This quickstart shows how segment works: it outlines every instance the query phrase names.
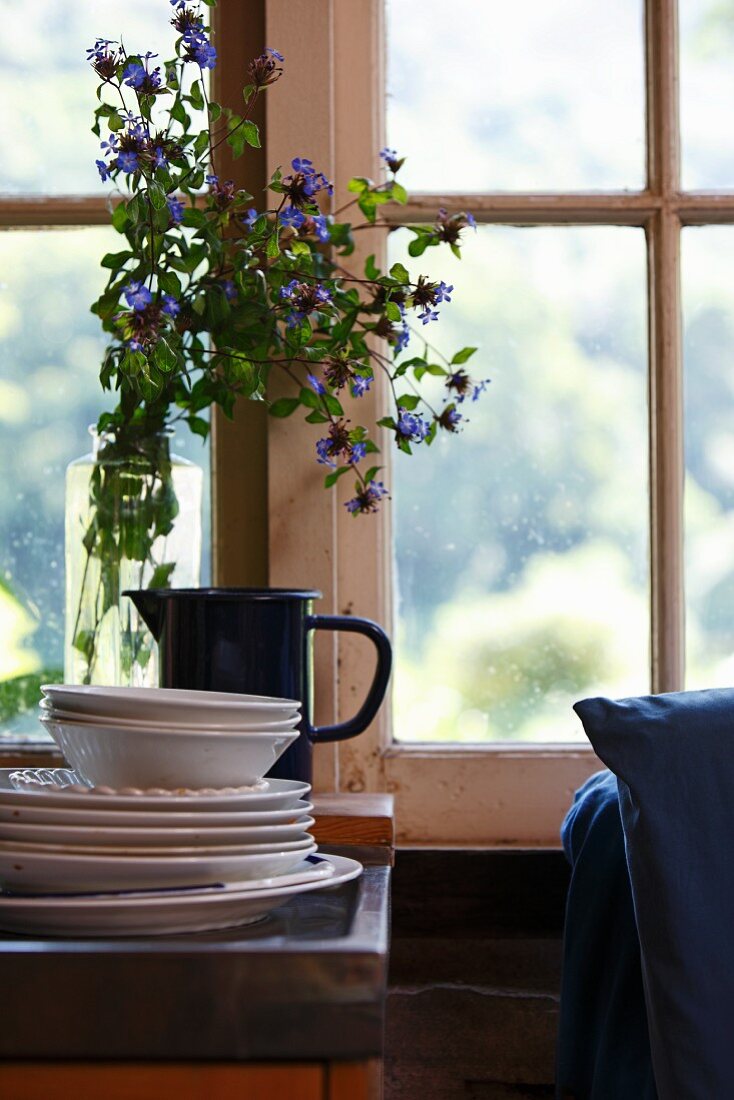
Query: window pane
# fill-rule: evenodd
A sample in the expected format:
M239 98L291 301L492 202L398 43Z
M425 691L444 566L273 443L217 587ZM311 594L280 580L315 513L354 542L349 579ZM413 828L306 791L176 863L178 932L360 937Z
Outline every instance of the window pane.
M734 189L734 144L721 137L731 132L731 103L734 98L734 5L713 0L680 0L682 169L682 181L685 189Z
M580 190L598 188L642 188L644 181L643 21L641 0L618 0L613 4L590 4L584 0L518 0L510 5L501 0L456 0L449 8L438 0L422 0L419 17L411 0L388 0L388 142L409 158L400 177L408 187L420 190Z
M108 274L98 266L103 253L118 246L113 231L101 228L66 231L0 233L0 269L4 274L0 292L0 567L0 730L42 732L32 715L17 715L16 678L30 675L59 676L63 663L64 555L63 540L65 467L69 461L91 450L87 428L115 398L102 392L98 377L103 340L98 321L88 310ZM183 432L174 444L175 450L206 466L209 451Z
M470 344L481 348L469 364L475 377L493 379L483 398L462 408L470 420L459 439L441 435L430 449L420 446L412 457L396 454L392 472L396 534L398 602L397 671L394 698L396 739L413 741L570 740L584 736L571 710L572 701L589 694L623 695L648 691L648 630L645 249L642 231L622 228L483 228L466 245L462 262L428 253L417 262L406 259L405 238L393 241L393 258L455 285L453 300L429 335L445 353Z
M713 226L683 230L683 289L685 349L686 529L685 555L687 662L686 687L730 686L734 680L734 381L731 350L734 345L734 288L730 277L734 260L734 226Z
M35 0L23 7L22 16L5 14L0 42L0 101L5 105L0 126L0 192L92 193L110 191L110 184L102 185L94 161L100 156L99 141L90 131L95 106L97 78L86 61L86 49L99 37L124 40L127 50L158 51L163 61L172 54L174 32L168 22L170 11L168 3L148 0L74 0L72 4L49 0Z

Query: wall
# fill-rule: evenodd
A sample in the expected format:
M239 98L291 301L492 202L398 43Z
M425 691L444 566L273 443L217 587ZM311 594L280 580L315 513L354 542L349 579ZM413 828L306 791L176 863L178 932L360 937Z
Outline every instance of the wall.
M387 1018L385 1100L537 1100L552 1097L561 961L561 940L568 869L561 852L399 850L397 856L393 889L393 932Z

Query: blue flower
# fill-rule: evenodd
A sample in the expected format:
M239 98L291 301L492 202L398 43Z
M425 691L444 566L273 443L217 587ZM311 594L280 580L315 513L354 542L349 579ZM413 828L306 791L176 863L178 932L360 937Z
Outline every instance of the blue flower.
M437 304L443 302L451 302L450 294L454 291L454 285L448 285L442 280L435 292L435 300Z
M358 375L353 380L351 386L351 392L353 397L357 398L362 396L369 391L372 379L369 377Z
M406 348L410 340L411 332L406 322L404 322L400 330L398 330L395 340L395 352L398 353Z
M117 158L117 166L125 173L130 174L138 170L139 166L139 157L137 152L120 152Z
M209 174L205 177L205 181L208 186L215 186L218 184L219 180L218 176L214 174Z
M282 63L285 59L283 55L278 51L270 47L266 47L264 51L265 54L270 54L272 58Z
M292 168L294 172L301 172L307 175L312 174L314 170L313 167L313 161L307 158L297 157L292 159Z
M168 166L168 161L164 151L159 145L154 150L154 158L153 162L155 168L164 168Z
M101 160L96 160L95 163L99 173L102 182L106 182L107 180L111 178L110 170L105 162Z
M301 226L305 220L304 213L292 206L288 206L279 215L282 225L297 228Z
M185 207L183 201L171 195L167 200L167 205L172 223L177 225L181 223L183 219Z
M426 437L430 429L429 423L419 414L411 413L401 407L398 410L398 418L396 429L398 441L403 440L416 443L422 442Z
M322 382L315 376L308 371L307 376L309 383L314 391L318 395L322 395L326 393L326 388Z
M336 462L333 458L331 452L332 442L330 438L326 437L318 440L316 444L317 460L319 464L325 465L331 468L336 468Z
M328 220L325 215L318 215L313 217L316 235L320 241L325 242L329 241L330 237L330 232Z
M352 514L377 512L380 501L389 494L383 483L372 480L365 485L359 488L355 497L345 503L345 507Z
M467 225L472 228L477 229L477 225L475 217L470 213L465 213L465 217Z
M127 345L128 349L134 352L142 350L143 346L139 340L135 338L131 338L131 339L127 341Z
M380 151L379 155L385 162L390 171L394 174L401 168L404 162L405 158L399 156L396 150L391 148L385 147Z
M162 312L170 317L175 318L180 312L181 306L177 299L173 295L167 294L163 294L162 299Z
M115 133L110 133L108 140L100 143L100 148L105 151L105 155L108 156L114 154L118 151L118 140Z
M249 208L246 213L245 217L242 219L244 224L248 226L248 228L252 228L259 216L258 211L254 208Z
M187 60L194 60L201 69L212 69L216 66L217 56L216 48L212 46L200 23L187 28L182 37L188 51Z
M485 392L490 381L488 378L474 385L472 396L472 400L473 402L477 401L481 394Z
M145 80L146 74L145 68L139 62L129 62L125 67L122 74L122 79L125 84L135 89L139 89Z
M227 279L223 280L220 280L220 285L225 295L226 299L230 302L237 300L238 294L235 284L232 280Z
M152 295L150 290L140 281L132 281L124 288L123 293L128 305L135 311L143 311L152 300Z
M438 311L432 310L427 306L424 311L418 315L424 325L431 321L435 321L439 319Z
M350 458L351 464L357 464L364 458L367 453L367 444L362 442L357 442L352 445Z

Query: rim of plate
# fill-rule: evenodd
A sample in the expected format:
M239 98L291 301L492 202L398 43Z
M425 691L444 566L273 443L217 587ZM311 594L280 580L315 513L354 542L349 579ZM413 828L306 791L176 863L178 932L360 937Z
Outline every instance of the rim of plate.
M293 716L277 721L254 721L241 725L205 722L202 730L203 720L193 721L176 721L168 720L162 723L153 719L138 719L106 716L60 709L53 706L49 700L43 699L39 705L40 714L39 721L44 719L73 724L88 725L98 724L115 728L146 729L164 727L184 731L201 732L287 732L296 728L301 719L300 712L294 712Z
M263 789L248 788L223 794L209 788L182 794L171 793L161 794L102 792L97 788L75 786L69 787L28 784L23 790L0 786L0 801L31 804L35 803L59 806L76 804L75 808L97 809L180 810L186 811L204 809L214 812L230 809L244 805L256 809L264 803L285 800L299 801L311 792L311 785L303 781L286 779L267 779ZM0 769L0 785L3 778L21 770L16 768ZM287 810L293 807L287 804L269 807L278 810Z
M134 855L109 855L109 849L101 849L90 852L64 849L59 846L32 846L0 841L0 852L11 858L18 858L33 863L51 859L55 862L67 863L76 862L97 864L101 861L126 869L150 862L162 862L177 867L182 867L205 860L220 862L250 860L272 857L292 858L302 852L304 857L316 851L317 846L312 837L303 841L291 842L289 848L286 843L271 845L254 845L246 849L237 847L235 852L226 852L226 846L216 850L191 848L183 850L184 854L169 854L176 849L167 849L164 854L156 853L145 858L143 849L135 849Z
M360 862L350 857L331 855L322 858L331 864L334 869L332 874L295 883L248 890L245 883L233 883L210 887L166 890L154 893L147 891L125 891L118 893L89 893L82 895L33 895L17 894L0 896L0 909L15 907L32 909L58 907L68 909L88 907L102 909L116 906L150 908L195 901L205 905L224 897L235 899L251 896L265 898L321 888L335 887L360 876L365 868Z
M207 709L211 708L240 711L253 707L280 710L295 710L301 707L300 701L284 698L178 688L143 688L116 686L53 684L41 684L41 692L53 701L54 695L60 698L94 698L125 701L144 705L148 703L169 707L203 706Z

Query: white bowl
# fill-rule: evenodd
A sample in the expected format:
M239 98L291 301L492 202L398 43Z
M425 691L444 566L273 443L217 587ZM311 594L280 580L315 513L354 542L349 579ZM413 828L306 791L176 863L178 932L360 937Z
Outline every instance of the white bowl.
M182 689L106 687L91 685L65 685L45 684L40 688L56 709L102 717L178 722L215 722L219 724L236 725L242 721L272 721L289 719L297 714L301 705L299 701L250 695Z
M203 732L228 732L233 730L244 732L278 732L295 730L300 721L300 714L296 714L289 718L277 721L255 720L244 717L235 725L229 723L221 724L210 720L182 721L168 719L160 724L168 730L189 730ZM158 720L144 719L132 719L77 712L54 707L49 699L42 699L39 705L42 717L51 718L55 720L99 724L109 727L150 728L158 728Z
M299 735L297 731L288 733L242 732L213 733L145 728L112 727L101 723L78 723L41 717L41 721L60 748L69 764L95 786L177 789L215 788L244 786L260 780Z

